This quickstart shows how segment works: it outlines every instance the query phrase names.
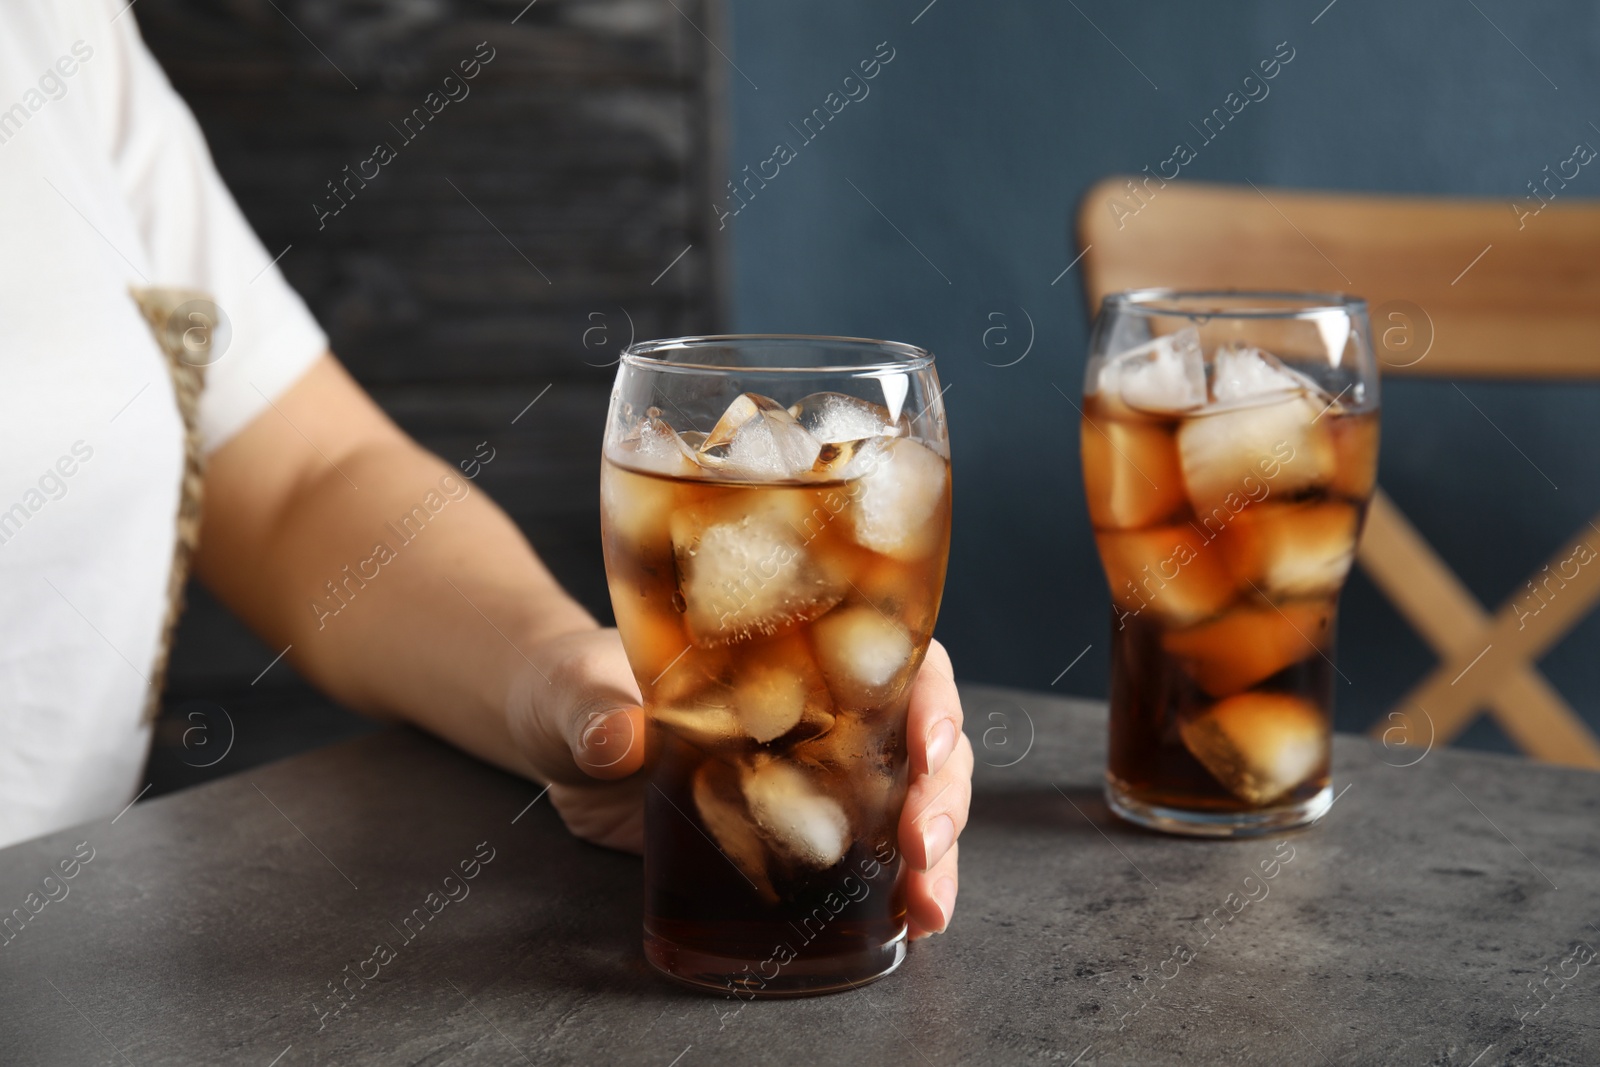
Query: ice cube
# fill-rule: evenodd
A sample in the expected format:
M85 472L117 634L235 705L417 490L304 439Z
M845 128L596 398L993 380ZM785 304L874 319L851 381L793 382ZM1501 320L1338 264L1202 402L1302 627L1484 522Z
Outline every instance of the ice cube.
M809 695L802 678L776 667L757 667L743 671L735 686L733 699L746 734L763 744L786 734L799 723Z
M898 697L909 681L909 668L915 649L911 636L899 623L871 606L842 607L813 624L812 638L823 675L838 705L844 708L857 710L872 709Z
M749 645L741 649L734 662L731 701L740 719L744 733L756 741L764 744L793 733L805 723L801 734L809 737L831 726L832 706L826 685L804 637L795 634Z
M788 412L822 445L859 442L877 436L894 436L903 433L903 427L897 426L886 408L850 395L834 392L822 392L809 395L789 407Z
M842 805L822 790L812 776L793 763L777 758L766 758L747 769L742 780L744 795L756 823L769 841L782 853L792 860L816 868L829 868L842 859L852 840L848 819Z
M931 635L940 598L940 587L936 576L931 576L925 565L904 562L880 556L872 556L866 560L851 580L851 595L847 599L870 606L901 623L914 637Z
M863 838L871 838L877 831L885 831L890 841L904 803L908 767L903 755L904 720L896 715L865 715L841 711L828 733L796 745L790 751L794 758L826 775L848 776L852 824Z
M856 475L847 488L852 504L846 511L855 541L871 550L902 560L921 559L937 549L947 532L949 518L939 512L947 491L948 461L924 445L908 438L885 438L874 441L851 461L851 472Z
M814 478L841 481L847 481L867 471L866 460L876 453L876 437L849 442L823 444L811 472Z
M756 481L786 480L800 477L811 470L821 450L821 443L803 428L789 411L770 398L746 392L731 403L700 447L699 455L726 473Z
M657 707L650 710L650 718L697 748L709 751L725 750L740 747L745 739L741 719L732 707L702 704L688 707Z
M616 458L624 467L682 478L699 473L699 464L690 448L673 428L655 416L645 416L638 424L638 433L621 443L616 451Z
M1368 413L1358 414L1331 412L1322 420L1327 422L1336 458L1336 467L1331 486L1332 491L1355 501L1365 502L1372 492L1376 480L1379 439L1379 424L1375 415Z
M1207 400L1204 360L1198 330L1191 326L1112 356L1099 371L1097 392L1108 398L1120 398L1123 403L1138 410L1165 413L1183 412L1200 407Z
M1329 601L1293 601L1278 605L1241 606L1212 621L1191 628L1166 632L1162 637L1163 646L1209 695L1222 698L1247 688L1324 648L1331 638L1332 607Z
M852 773L863 764L872 764L885 771L891 770L898 761L897 734L891 717L886 729L885 717L854 712L840 712L836 717L832 729L818 737L794 746L792 753L797 758L829 774Z
M1266 805L1282 797L1327 765L1330 725L1317 709L1302 699L1285 693L1245 692L1226 698L1197 716L1180 721L1180 734L1187 749L1230 792L1251 805Z
M1124 529L1147 526L1173 515L1185 502L1184 482L1171 429L1155 422L1111 417L1094 418L1092 411L1081 426L1082 466L1091 521L1096 527Z
M1338 467L1326 421L1317 421L1324 407L1304 392L1277 394L1275 399L1258 404L1201 411L1182 420L1177 434L1181 466L1191 503L1202 522L1213 517L1223 523L1252 499L1259 500L1270 494L1286 497L1329 482Z
M1185 626L1216 614L1237 597L1239 591L1227 569L1223 555L1215 543L1208 542L1186 524L1131 531L1098 531L1095 535L1113 599L1120 609L1137 614L1147 611L1168 625Z
M848 586L847 578L834 572L821 557L809 551L805 522L810 516L811 495L792 489L754 489L674 511L670 526L689 635L700 647L711 647L784 632L819 615L839 602Z
M709 648L692 646L685 635L684 645L690 647L656 674L641 680L641 689L646 699L652 706L669 707L685 707L707 705L731 707L731 658L728 649L723 647Z
M630 664L642 689L682 660L691 646L678 615L655 603L635 583L614 575L609 583L616 624Z
M1222 530L1218 539L1234 575L1241 581L1253 584L1261 594L1275 600L1294 597L1332 595L1341 587L1350 568L1356 546L1358 515L1354 506L1341 502L1278 504L1267 502L1247 507Z
M601 480L602 515L605 527L612 535L626 543L629 550L650 553L664 551L669 545L668 522L678 499L678 486L669 481L636 473L608 462L602 465ZM625 461L631 454L619 457Z
M789 742L798 743L824 735L833 730L837 717L832 709L831 699L823 699L812 699L807 701L799 722L789 734Z
M737 771L720 761L707 760L696 770L692 785L694 801L702 823L720 850L756 889L757 893L770 903L778 901L767 870L768 858L767 850L746 809Z
M1268 352L1247 345L1223 345L1214 353L1211 391L1213 400L1220 404L1230 404L1280 393L1305 392L1314 396L1322 391L1314 381L1289 367Z

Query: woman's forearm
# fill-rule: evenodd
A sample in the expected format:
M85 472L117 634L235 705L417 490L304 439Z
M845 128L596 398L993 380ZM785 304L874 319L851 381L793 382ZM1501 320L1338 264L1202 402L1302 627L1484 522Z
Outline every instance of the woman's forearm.
M513 680L528 675L528 651L548 638L597 625L550 576L514 524L476 485L367 412L352 413L370 426L326 423L327 396L303 398L297 385L279 405L212 458L198 571L224 601L276 647L291 646L287 657L302 674L342 703L377 716L403 718L505 768L527 773L506 726L505 709ZM340 382L310 382L313 393L343 392ZM299 477L282 477L283 462L301 463ZM302 432L319 445L309 458Z

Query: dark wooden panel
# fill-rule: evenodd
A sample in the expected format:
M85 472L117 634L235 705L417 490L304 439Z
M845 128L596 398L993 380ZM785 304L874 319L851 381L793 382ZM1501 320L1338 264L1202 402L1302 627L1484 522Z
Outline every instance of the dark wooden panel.
M724 253L710 208L722 168L720 92L725 66L698 31L720 36L718 0L350 0L142 0L135 9L146 39L201 122L219 169L270 252L318 315L341 358L404 428L454 466L486 440L497 451L476 482L513 515L560 579L594 612L609 618L598 544L597 452L615 353L628 339L710 331L722 327ZM193 591L171 664L169 705L297 684L280 664L252 691L249 683L278 650L264 649L203 592ZM396 128L459 64L491 48L494 56L426 125L414 117L409 141ZM342 208L328 184L346 181L383 141L395 151L374 177L344 185ZM548 385L548 392L513 425L511 420Z

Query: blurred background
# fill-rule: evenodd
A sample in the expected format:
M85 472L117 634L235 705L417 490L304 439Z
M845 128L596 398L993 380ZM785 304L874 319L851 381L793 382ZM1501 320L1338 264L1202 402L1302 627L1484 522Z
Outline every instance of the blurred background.
M1534 10L1502 0L1238 2L1224 8L1166 2L906 0L785 5L736 0L140 0L135 10L148 41L200 118L224 178L351 370L404 427L505 505L564 583L597 615L609 620L597 535L596 464L611 362L627 340L714 330L841 333L905 340L934 350L946 386L956 483L955 543L939 632L963 679L1100 697L1107 687L1108 601L1081 494L1076 410L1089 324L1072 228L1084 190L1103 175L1154 169L1264 58L1290 56L1269 88L1183 169L1183 179L1283 187L1502 197L1508 211L1581 143L1597 146L1600 12L1573 2ZM1488 611L1498 608L1589 517L1600 494L1594 386L1386 380L1380 482ZM372 727L316 700L269 650L195 587L179 635L151 775L164 791ZM1437 662L1434 655L1358 571L1345 595L1340 631L1339 728L1367 729ZM449 104L334 216L328 182L337 182L484 41L495 52L465 99ZM1541 661L1543 672L1595 729L1600 727L1600 620L1590 616ZM1500 728L1481 717L1458 744L1510 751ZM1600 195L1600 176L1583 171L1559 196ZM776 145L792 150L773 178ZM844 84L874 60L875 77Z

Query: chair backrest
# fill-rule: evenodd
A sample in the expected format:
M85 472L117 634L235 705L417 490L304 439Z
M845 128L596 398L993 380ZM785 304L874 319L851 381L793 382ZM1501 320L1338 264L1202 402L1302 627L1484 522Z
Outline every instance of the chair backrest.
M1146 286L1339 290L1366 296L1385 373L1442 377L1600 378L1600 204L1560 202L1561 179L1551 174L1539 190L1552 204L1530 196L1513 201L1322 193L1124 177L1106 178L1092 187L1081 202L1077 226L1091 311L1109 291Z
M1537 193L1513 202L1318 193L1113 176L1093 186L1081 203L1078 224L1084 282L1092 310L1108 292L1141 287L1337 290L1364 296L1372 312L1375 348L1384 374L1494 378L1600 378L1600 205L1557 203L1563 178L1551 174ZM1600 741L1538 671L1537 660L1600 602L1600 568L1582 565L1596 556L1600 515L1559 550L1534 580L1546 583L1552 567L1560 578L1551 600L1534 611L1514 597L1490 616L1380 489L1374 495L1357 556L1366 572L1440 656L1440 663L1373 731L1416 741L1456 737L1485 707L1523 751L1549 761L1600 769Z

